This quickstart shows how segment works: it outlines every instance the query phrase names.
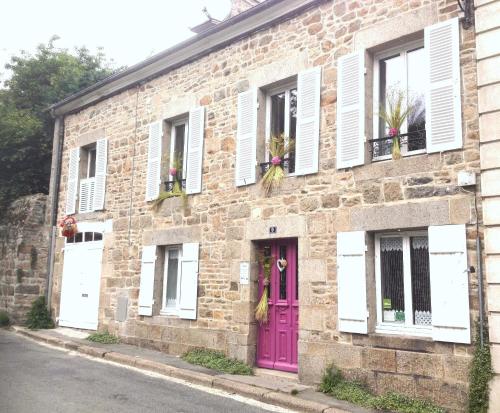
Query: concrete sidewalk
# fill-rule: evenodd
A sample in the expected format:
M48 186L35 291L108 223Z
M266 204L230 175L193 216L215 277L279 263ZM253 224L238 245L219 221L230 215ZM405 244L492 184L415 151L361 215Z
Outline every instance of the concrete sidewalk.
M184 380L191 383L219 389L278 406L292 409L301 412L324 413L368 413L372 411L332 398L322 393L315 391L314 387L301 385L293 375L270 372L266 370L256 369L256 376L230 375L187 363L179 357L156 351L125 344L103 344L90 342L84 338L87 334L72 330L43 330L33 331L15 325L14 329L17 333L38 341L62 348L78 352L90 356L100 358L141 369Z

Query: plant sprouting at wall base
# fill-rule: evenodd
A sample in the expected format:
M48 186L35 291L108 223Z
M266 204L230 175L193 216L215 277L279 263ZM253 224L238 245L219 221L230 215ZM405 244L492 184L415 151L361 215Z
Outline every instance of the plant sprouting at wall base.
M285 172L283 168L283 162L285 155L288 155L294 148L294 142L286 138L284 134L276 136L272 136L269 141L268 147L268 151L271 157L271 165L262 178L262 186L267 197L273 189L279 188L285 175Z

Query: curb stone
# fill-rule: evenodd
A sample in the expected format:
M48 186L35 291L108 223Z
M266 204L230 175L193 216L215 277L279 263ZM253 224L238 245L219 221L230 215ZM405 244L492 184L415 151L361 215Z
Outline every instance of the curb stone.
M137 366L136 365L136 358L132 356L112 351L108 351L110 352L104 352L103 357L105 358L104 359L112 361L121 364L127 365L133 367Z
M84 354L98 358L102 358L105 356L106 352L104 350L90 346L84 345L77 345L77 347L76 351L80 352Z
M232 393L240 394L258 400L263 401L265 394L271 392L270 390L246 384L232 381L227 379L221 378L215 378L213 381L213 387Z
M302 399L298 397L279 392L269 392L264 395L263 400L272 404L277 404L277 405L299 410L300 411L314 413L319 412L323 412L332 406L308 400Z
M330 404L325 404L285 393L249 384L233 381L226 378L219 378L204 373L183 369L140 357L136 357L113 351L108 351L100 347L79 344L72 341L60 339L37 331L33 331L20 327L14 326L13 330L18 334L58 347L79 352L86 355L107 360L160 374L166 376L180 379L207 387L223 390L233 394L238 394L256 400L281 407L293 409L301 412L316 413L338 413L369 412L365 410L359 410L353 406L353 409L347 410L334 405L334 401Z

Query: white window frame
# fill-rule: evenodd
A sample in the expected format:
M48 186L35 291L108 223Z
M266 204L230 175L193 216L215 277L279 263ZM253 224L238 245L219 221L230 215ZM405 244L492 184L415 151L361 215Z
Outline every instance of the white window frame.
M297 78L294 79L275 87L271 88L265 90L266 94L266 113L265 136L265 143L266 147L265 154L265 162L270 162L271 160L269 154L268 148L271 136L271 117L272 111L271 109L272 103L271 97L281 93L285 93L285 102L284 133L286 138L285 143L288 144L288 140L290 129L290 91L293 89L298 89ZM290 173L285 169L286 176L294 176L296 172Z
M411 271L410 237L420 236L424 236L428 238L428 231L410 231L406 232L381 233L375 235L375 264L377 321L375 331L376 333L391 334L408 335L424 337L432 337L432 325L426 326L421 326L413 324L413 309L412 294ZM403 260L404 282L405 320L405 324L399 324L383 321L382 299L380 241L383 238L393 238L398 237L403 238Z
M179 310L180 289L181 281L181 271L182 249L182 245L171 246L165 247L164 260L163 276L162 297L162 307L160 311L160 315L173 315L178 316ZM167 291L168 271L169 255L171 251L177 251L178 256L177 273L177 281L176 298L176 302L175 307L167 307Z
M399 46L380 52L374 55L373 78L374 79L373 86L373 139L379 139L379 130L380 92L380 60L393 56L393 57L399 54L403 60L406 73L403 77L406 82L405 87L407 93L408 89L407 64L407 53L416 49L424 48L424 40L423 38L416 41L409 42ZM400 147L402 156L412 156L427 153L427 149L408 151L406 143ZM376 157L372 156L372 161L378 161L392 159L392 154L380 156ZM406 133L407 127L407 121L405 120L402 127L403 133ZM422 76L426 76L425 72Z
M182 175L182 179L186 179L186 172L188 152L188 138L189 116L182 117L182 118L171 123L171 133L170 146L169 169L173 164L175 148L176 134L176 127L182 125L185 127L184 132L184 141L183 156ZM171 181L175 178L169 174L169 180Z

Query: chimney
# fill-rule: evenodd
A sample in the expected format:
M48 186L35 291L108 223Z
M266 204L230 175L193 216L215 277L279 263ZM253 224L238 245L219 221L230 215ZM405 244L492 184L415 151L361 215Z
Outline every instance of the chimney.
M229 18L233 17L265 1L266 0L232 0L231 12L230 13Z

